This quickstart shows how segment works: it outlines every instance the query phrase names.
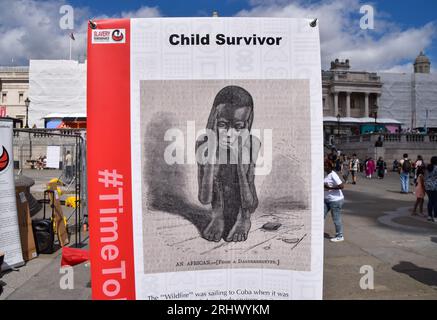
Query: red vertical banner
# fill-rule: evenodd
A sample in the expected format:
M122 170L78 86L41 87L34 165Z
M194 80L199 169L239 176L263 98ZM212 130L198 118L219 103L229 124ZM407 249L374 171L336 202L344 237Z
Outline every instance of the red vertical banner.
M92 289L92 299L135 299L134 257L133 240L132 209L130 122L130 19L125 19L95 21L95 29L89 27L88 34L87 97L88 187Z

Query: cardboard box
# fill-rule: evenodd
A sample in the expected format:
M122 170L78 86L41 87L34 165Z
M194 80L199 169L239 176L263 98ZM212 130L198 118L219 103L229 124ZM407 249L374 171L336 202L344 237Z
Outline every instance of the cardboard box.
M30 215L29 205L27 199L25 195L26 187L16 187L16 196L17 208L18 220L20 235L23 257L24 260L27 261L31 260L37 257L37 252L34 237L32 226L32 221Z
M51 205L54 205L54 214L53 218L56 224L56 234L57 234L60 246L63 247L69 244L69 237L67 229L64 223L64 216L60 202L60 198L59 194L57 190L58 186L58 182L52 182L48 184L48 189L55 192L49 194L49 197Z

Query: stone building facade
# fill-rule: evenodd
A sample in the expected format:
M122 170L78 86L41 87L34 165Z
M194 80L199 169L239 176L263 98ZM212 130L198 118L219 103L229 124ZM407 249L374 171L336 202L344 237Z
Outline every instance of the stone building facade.
M350 60L340 61L338 59L331 63L331 70L322 72L323 94L323 112L325 117L336 117L339 115L343 118L362 118L371 117L378 108L382 91L382 83L380 77L375 73L350 71Z
M362 71L352 71L349 60L341 61L337 59L331 63L330 71L322 71L323 89L323 111L325 119L325 129L330 126L330 130L324 130L329 134L334 134L337 121L344 127L354 127L353 130L342 130L341 134L363 133L362 126L367 125L383 125L386 129L389 124L392 130L401 124L404 129L420 128L437 131L437 75L431 74L431 61L422 51L414 61L414 73L373 73Z
M26 121L26 110L25 101L28 96L29 86L29 67L0 67L0 109L5 110L6 116L22 120L24 124Z
M380 130L376 122L384 128L391 126L392 133L400 124L404 128L424 127L437 129L437 74L431 74L431 60L421 51L414 63L414 73L378 73L352 70L349 60L341 61L337 59L331 63L330 70L322 71L323 95L323 114L325 118L325 134L330 135L343 135L365 133L375 129ZM52 113L86 113L86 65L75 61L49 60L45 61L31 60L30 67L0 67L0 107L5 105L7 116L20 119L25 123L26 112L25 101L29 94L31 105L29 109L29 126L35 123L42 128L44 124L42 118ZM342 125L343 129L337 129L337 123Z

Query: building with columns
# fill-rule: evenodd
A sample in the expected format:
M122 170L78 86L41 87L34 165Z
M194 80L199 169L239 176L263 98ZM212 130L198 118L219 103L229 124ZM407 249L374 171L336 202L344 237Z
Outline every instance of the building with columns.
M29 67L0 67L0 116L14 118L22 121L22 123L26 123L26 108L25 101L28 96L29 84Z
M334 136L363 134L373 132L397 132L404 128L423 128L423 130L437 130L437 76L431 73L431 61L421 51L414 63L414 73L409 74L403 73L375 73L363 71L352 71L349 60L341 61L337 59L331 63L330 71L322 71L323 91L323 104L325 139L328 140Z
M409 128L424 128L437 131L437 74L431 74L431 60L421 51L414 63L414 73L379 73L353 70L349 60L341 61L337 59L331 63L330 70L322 71L324 128L326 139L338 135L354 135L372 132L386 131L393 132ZM25 101L28 95L31 101L29 111L29 125L43 127L48 115L62 113L69 117L86 114L86 64L75 61L49 60L30 60L30 67L0 67L0 117L5 115L22 120L25 124L26 110Z
M364 118L372 116L375 111L377 111L382 91L382 83L380 77L375 73L350 71L350 60L340 61L338 59L331 63L331 70L322 72L323 88L323 105L324 115L337 117L337 115L348 118Z

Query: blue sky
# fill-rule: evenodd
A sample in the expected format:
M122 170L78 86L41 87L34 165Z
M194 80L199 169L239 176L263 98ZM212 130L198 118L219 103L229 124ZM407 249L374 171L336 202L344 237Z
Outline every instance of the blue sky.
M89 6L92 10L94 14L103 13L109 15L114 15L122 11L129 11L138 9L143 6L154 7L158 7L164 16L176 17L181 16L201 16L210 15L211 11L218 10L223 16L232 16L241 10L250 7L249 1L243 0L205 0L191 1L169 0L154 1L128 0L109 1L101 0L93 1L77 0L75 1L69 1L72 5L83 6Z
M113 15L123 11L129 11L137 9L142 6L159 7L160 11L166 16L174 17L179 16L202 16L206 15L214 10L218 10L222 16L232 16L241 10L251 8L251 3L247 0L199 0L195 1L191 0L182 1L174 0L120 0L116 1L98 0L91 1L81 0L67 1L74 6L89 6L94 14L103 13L109 15ZM437 1L429 0L380 0L378 1L368 1L362 3L369 3L373 4L380 10L391 15L392 19L406 26L419 26L426 22L432 21L437 19ZM322 2L320 1L305 1L308 2ZM278 3L283 3L286 1L278 1Z
M410 72L415 57L422 49L437 64L437 1L433 0L317 0L196 0L181 1L175 0L95 0L91 1L79 0L0 0L0 65L27 64L29 59L65 59L69 49L68 32L59 28L59 8L64 4L70 4L75 10L75 31L76 39L73 50L73 58L78 59L86 56L86 21L91 17L147 17L164 16L168 17L187 16L210 16L213 10L217 10L221 16L268 16L291 17L318 17L320 21L322 64L326 69L334 58L350 59L353 68L374 71ZM375 10L375 29L362 31L359 26L361 5L371 4Z

